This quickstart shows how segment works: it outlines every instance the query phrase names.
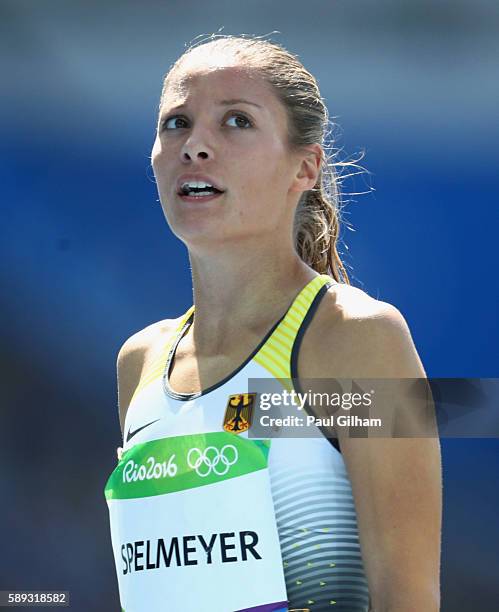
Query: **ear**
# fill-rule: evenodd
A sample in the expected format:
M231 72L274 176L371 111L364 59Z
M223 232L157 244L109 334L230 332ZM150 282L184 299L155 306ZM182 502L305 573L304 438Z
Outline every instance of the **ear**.
M298 168L289 191L296 192L303 192L312 189L316 184L321 167L321 163L323 155L322 147L318 144L312 144L302 148L298 161Z

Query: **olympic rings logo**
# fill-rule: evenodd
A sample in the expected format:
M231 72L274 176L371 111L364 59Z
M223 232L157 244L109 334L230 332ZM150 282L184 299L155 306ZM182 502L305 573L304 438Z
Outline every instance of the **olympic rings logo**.
M195 470L198 475L203 478L208 476L212 471L220 477L228 473L230 467L236 463L238 459L238 452L235 446L231 444L225 444L220 450L213 446L208 446L202 451L197 448L191 448L188 453L187 458L187 462L190 468Z

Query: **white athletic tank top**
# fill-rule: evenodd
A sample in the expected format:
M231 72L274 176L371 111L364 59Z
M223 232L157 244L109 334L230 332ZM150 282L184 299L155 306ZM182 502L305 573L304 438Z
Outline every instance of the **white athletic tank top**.
M273 438L269 440L250 439L243 425L242 433L233 433L227 423L230 406L244 405L237 415L243 424L248 396L248 379L273 379L278 387L283 380L297 379L298 351L304 334L324 294L336 282L327 275L318 275L301 290L283 316L275 323L251 355L228 377L197 394L176 393L169 385L168 377L177 345L194 321L194 305L187 311L159 357L142 378L132 398L125 418L123 454L105 486L122 611L132 612L285 612L296 607L315 611L368 612L369 592L361 555L353 497L347 471L336 439L316 438Z

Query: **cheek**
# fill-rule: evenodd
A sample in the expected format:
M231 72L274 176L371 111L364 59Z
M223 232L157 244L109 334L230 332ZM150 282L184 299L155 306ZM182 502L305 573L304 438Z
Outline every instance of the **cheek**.
M160 159L161 155L161 146L158 140L159 139L156 139L153 145L151 153L151 163L155 171L158 169L158 163Z
M284 156L282 149L279 145L272 142L268 142L261 146L256 147L252 147L246 152L244 166L241 170L242 175L245 179L250 187L257 191L274 189L277 183L282 182L283 169L285 165Z
M152 151L152 156L159 155L157 154L161 151L161 147L162 147L160 139L158 135L157 134L153 144Z
M167 170L167 161L171 160L172 156L167 154L164 147L158 139L154 143L151 153L151 163L154 173L155 177L159 180L165 177Z
M289 171L285 162L280 155L279 151L274 151L267 149L261 157L252 164L252 183L256 191L260 193L267 199L284 198L287 192L289 179Z

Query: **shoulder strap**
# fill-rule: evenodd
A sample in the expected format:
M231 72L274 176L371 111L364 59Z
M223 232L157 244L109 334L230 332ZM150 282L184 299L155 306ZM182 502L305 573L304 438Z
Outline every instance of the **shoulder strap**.
M316 277L305 286L297 296L281 321L262 347L253 358L258 363L269 371L277 379L291 379L291 358L295 342L303 323L309 312L313 313L311 309L313 305L318 303L323 294L335 283L331 277L325 274L321 274Z

